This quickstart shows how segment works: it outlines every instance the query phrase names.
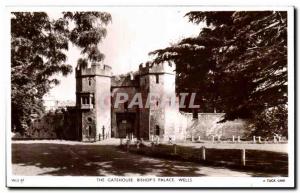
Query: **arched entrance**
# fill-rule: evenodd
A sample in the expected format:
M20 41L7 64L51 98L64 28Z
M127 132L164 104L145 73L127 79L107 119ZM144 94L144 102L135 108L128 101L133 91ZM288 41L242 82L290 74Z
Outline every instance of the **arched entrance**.
M136 128L135 130L136 113L131 113L127 112L125 113L116 113L117 127L117 137L122 138L130 138L137 137Z

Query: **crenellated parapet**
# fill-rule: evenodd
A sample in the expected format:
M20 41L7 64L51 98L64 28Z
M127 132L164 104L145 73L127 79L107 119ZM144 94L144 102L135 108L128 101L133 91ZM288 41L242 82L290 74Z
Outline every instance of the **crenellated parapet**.
M111 79L111 83L112 87L138 87L139 85L138 77L138 73L136 71L135 73L131 72L129 73L116 76L112 76Z
M96 63L92 63L91 66L81 67L78 68L80 69L76 69L76 77L93 76L102 76L111 77L112 75L112 68L109 66L104 64Z
M139 65L139 71L140 75L151 74L164 74L162 73L174 74L175 76L175 70L176 68L174 63L172 62L163 62L158 64L154 64L149 62L147 62Z

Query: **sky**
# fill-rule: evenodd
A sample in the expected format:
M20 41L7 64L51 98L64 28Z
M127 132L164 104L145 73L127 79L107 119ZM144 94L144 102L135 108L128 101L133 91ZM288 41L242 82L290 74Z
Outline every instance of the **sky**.
M117 10L108 11L112 16L112 22L107 27L107 36L99 46L100 50L105 56L103 63L112 67L113 74L116 75L137 70L139 65L140 64L149 60L150 58L148 53L154 50L164 48L186 37L197 36L200 30L200 26L189 22L187 18L185 17L186 11L184 11L173 9L165 9L161 10L153 9L144 9L136 8L134 9L121 11ZM60 84L51 89L49 95L50 95L57 100L71 100L75 101L75 70L72 71L74 72L66 77L59 75L55 76L60 80ZM75 68L79 57L80 57L80 50L71 45L67 53L67 63L70 64ZM50 17L56 17L61 13L48 13Z

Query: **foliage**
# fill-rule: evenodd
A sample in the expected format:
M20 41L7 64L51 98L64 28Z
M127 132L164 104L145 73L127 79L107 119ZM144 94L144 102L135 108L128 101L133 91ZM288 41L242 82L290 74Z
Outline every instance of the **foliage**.
M88 64L88 60L92 62L101 62L104 58L104 54L100 52L98 45L105 37L107 33L106 27L112 19L110 14L105 12L65 12L63 14L65 19L73 21L75 26L70 32L69 37L70 41L77 46L83 50L81 52L84 56L78 60L78 66L85 66Z
M216 107L219 111L227 113L224 120L231 120L237 118L252 118L266 109L287 103L287 13L278 11L274 12L269 11L243 12L229 12L190 12L186 14L190 22L198 23L205 23L206 27L202 28L198 36L184 39L176 44L166 48L153 51L149 54L155 55L154 63L158 63L164 61L174 61L176 65L178 75L177 80L179 86L178 90L187 90L190 92L197 92L198 96L198 101L201 105L202 109L211 104ZM211 111L211 107L206 109Z
M12 130L23 133L28 127L32 118L40 116L44 110L42 97L55 85L59 84L59 80L52 76L59 73L65 76L72 72L72 66L65 63L67 59L66 52L68 49L70 41L82 49L82 53L86 54L80 61L101 61L104 57L97 47L98 44L107 32L103 26L107 25L111 18L110 14L99 12L65 12L63 17L56 20L50 19L46 12L13 12L11 20L11 90ZM70 21L75 21L75 27L71 28Z
M276 135L288 137L288 111L287 106L283 105L279 106L264 110L264 111L257 115L255 117L252 122L248 127L247 132L249 136L261 136L265 138L266 139L273 139L273 136L277 136Z
M64 51L68 49L68 40L65 36L66 30L65 32L64 24L58 21L50 20L47 14L42 12L37 12L33 13L27 12L14 12L11 21L11 88L12 121L12 129L21 132L27 129L31 116L35 114L38 116L43 112L42 99L43 95L48 92L52 85L58 84L59 80L50 77L54 74L60 72L65 76L73 70L70 65L65 64L66 58Z

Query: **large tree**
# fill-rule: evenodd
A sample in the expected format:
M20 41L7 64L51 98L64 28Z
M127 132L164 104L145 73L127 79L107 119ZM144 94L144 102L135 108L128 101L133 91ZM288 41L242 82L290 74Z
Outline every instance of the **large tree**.
M78 59L78 65L86 66L90 62L101 62L104 58L104 54L100 52L99 48L99 44L105 37L107 33L106 26L110 23L112 19L110 14L105 12L66 12L62 14L64 14L64 18L68 20L73 22L74 26L71 30L69 36L70 41L75 45L81 49L82 57Z
M59 80L52 76L58 73L66 75L72 72L72 66L65 63L67 58L66 54L70 41L82 49L83 56L81 61L101 61L104 56L99 50L97 46L106 33L105 27L111 19L110 14L103 12L71 12L63 13L63 17L56 20L52 19L44 12L13 12L11 20L11 90L12 130L19 132L24 133L29 125L32 114L39 116L43 113L43 102L42 97L54 86L59 84ZM74 22L75 28L68 24Z
M238 12L229 11L227 12L191 12L186 15L190 21L197 24L204 22L207 26L202 28L198 36L194 38L187 38L182 40L178 43L167 48L157 50L152 52L156 57L154 63L173 60L176 64L178 76L177 80L181 89L188 88L190 92L197 91L200 96L201 103L213 104L226 113L225 119L246 118L252 118L257 114L262 112L266 109L286 104L287 102L287 12L274 11Z

